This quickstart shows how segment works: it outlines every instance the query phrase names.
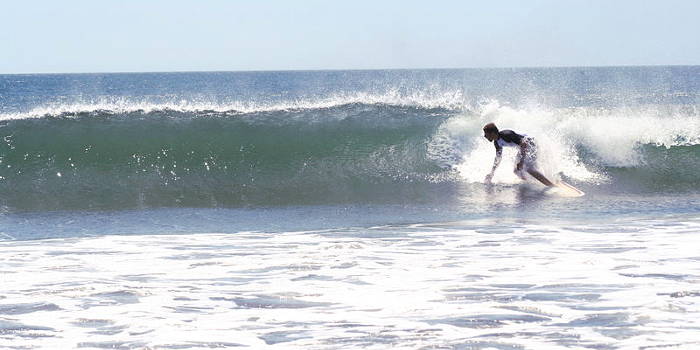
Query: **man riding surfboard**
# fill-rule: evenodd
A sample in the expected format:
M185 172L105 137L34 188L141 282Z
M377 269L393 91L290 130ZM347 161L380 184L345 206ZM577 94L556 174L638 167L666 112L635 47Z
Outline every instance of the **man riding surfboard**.
M484 137L495 144L496 151L496 155L492 169L485 179L485 183L490 183L494 173L501 161L502 151L503 147L516 147L519 149L518 158L514 172L521 179L525 180L523 171L525 171L545 185L551 187L556 186L539 172L536 165L537 148L533 138L523 134L518 134L511 130L499 130L494 123L490 123L483 126Z

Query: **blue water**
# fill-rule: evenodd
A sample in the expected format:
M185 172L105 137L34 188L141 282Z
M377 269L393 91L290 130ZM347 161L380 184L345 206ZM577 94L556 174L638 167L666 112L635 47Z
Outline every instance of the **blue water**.
M700 212L700 67L653 67L343 71L0 75L0 269L5 287L0 300L0 338L12 347L69 348L187 348L228 346L303 348L369 347L503 349L697 347L699 257L696 252ZM487 122L533 136L540 148L538 167L549 179L571 183L587 195L568 198L530 179L523 181L512 173L516 154L508 149L491 185L483 182L496 154L480 131Z

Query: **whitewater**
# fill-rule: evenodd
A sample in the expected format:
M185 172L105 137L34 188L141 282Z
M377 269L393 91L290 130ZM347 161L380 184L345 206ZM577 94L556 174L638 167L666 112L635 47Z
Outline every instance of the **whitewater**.
M508 69L0 75L0 345L10 348L158 348L169 349L227 347L323 349L351 348L546 349L617 349L694 348L700 345L700 256L697 252L700 230L700 66ZM539 147L538 166L548 178L569 182L587 193L583 198L561 198L531 179L522 182L513 172L516 153L508 149L491 185L483 183L496 153L480 130L488 122L534 137Z

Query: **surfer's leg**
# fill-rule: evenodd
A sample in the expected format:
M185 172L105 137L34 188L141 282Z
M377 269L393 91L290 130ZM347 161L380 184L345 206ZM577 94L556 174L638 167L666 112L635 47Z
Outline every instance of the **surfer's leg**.
M536 145L532 139L528 140L530 146L528 152L523 157L524 168L529 174L542 183L546 186L551 187L556 186L537 170L537 158L538 150Z
M517 164L513 171L516 176L525 181L526 179L523 167L524 167L524 164L522 164L524 159L522 152L519 152L517 157L516 160L516 164Z
M555 185L550 181L544 176L541 173L534 169L528 169L527 172L536 179L545 185L549 187L553 187Z

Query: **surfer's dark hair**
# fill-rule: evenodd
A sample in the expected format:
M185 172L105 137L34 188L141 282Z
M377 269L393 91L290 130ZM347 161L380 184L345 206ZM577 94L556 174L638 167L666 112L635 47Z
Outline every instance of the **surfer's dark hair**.
M493 123L488 123L483 127L483 131L486 133L498 133L499 131L495 124Z

